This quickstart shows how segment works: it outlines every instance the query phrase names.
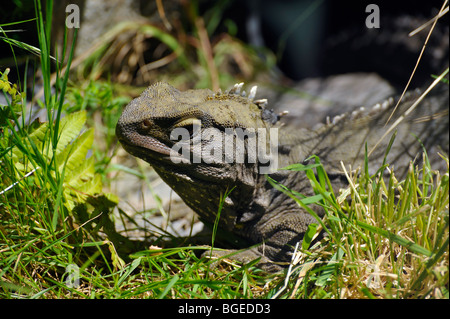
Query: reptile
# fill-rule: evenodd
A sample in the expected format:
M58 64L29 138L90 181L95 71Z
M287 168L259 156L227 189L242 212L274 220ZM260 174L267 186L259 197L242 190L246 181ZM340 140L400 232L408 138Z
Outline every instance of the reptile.
M276 159L278 169L296 163L308 163L312 155L316 155L327 172L334 190L347 187L348 182L343 172L341 161L350 169L363 165L366 146L369 151L376 145L369 157L369 168L378 169L382 164L391 134L381 139L389 127L385 125L397 102L397 98L390 98L371 107L362 107L329 120L314 129L291 127L282 124L282 113L278 114L268 107L267 99L255 99L256 87L251 88L248 95L242 89L242 83L227 91L214 92L208 89L189 90L182 92L166 83L159 82L152 85L125 107L116 127L116 135L127 152L148 162L160 176L206 224L214 225L221 204L218 228L232 238L238 238L237 248L252 247L235 254L232 258L245 263L260 257L259 267L269 269L278 269L289 263L295 244L301 242L308 225L318 222L291 198L271 185L261 168L267 168L267 162ZM421 162L423 146L427 151L432 164L442 161L437 152L448 154L448 85L432 90L420 103L396 128L396 136L387 158L387 163L395 166L396 175L405 174L411 161ZM314 195L313 187L303 171L269 170L268 175L277 182L306 196ZM411 107L421 93L413 91L404 96L389 123L394 122ZM249 153L256 152L252 140L267 131L259 145L266 147L262 159L255 160ZM234 150L234 161L226 160L224 143L226 136L230 136ZM272 128L277 132L275 152L269 152L273 136L268 133ZM189 134L180 139L173 135L174 129L183 129ZM324 216L321 207L313 207L319 216ZM209 129L214 129L214 134L202 136ZM244 155L244 161L238 161L238 153ZM183 139L186 148L181 148L179 143ZM245 136L238 135L244 131L250 133ZM245 142L238 145L238 138Z

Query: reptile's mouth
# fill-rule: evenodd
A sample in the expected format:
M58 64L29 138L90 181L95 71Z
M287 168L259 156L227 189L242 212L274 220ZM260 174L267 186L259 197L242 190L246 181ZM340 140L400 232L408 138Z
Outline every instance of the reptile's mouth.
M163 143L152 137L140 134L135 132L132 132L125 135L118 134L119 140L124 146L138 147L158 153L162 155L170 155L171 149Z
M178 174L180 179L191 180L195 179L203 181L205 187L213 183L217 183L217 176L221 177L223 181L227 177L232 183L235 177L229 176L228 170L224 169L224 163L210 163L206 164L202 161L197 162L194 157L190 149L183 151L177 152L176 147L172 148L156 138L150 135L140 134L136 128L136 124L127 124L129 125L118 124L116 127L116 135L126 151L131 154L146 161L154 167L160 170L164 170L173 174Z
M217 176L222 176L223 180L227 177L223 170L222 165L214 164L208 164L208 170L196 170L195 164L193 168L191 161L154 138L147 136L142 136L137 133L132 133L138 136L139 143L132 143L118 133L119 140L126 151L131 154L146 161L161 172L166 172L165 175L176 175L181 180L187 180L195 183L197 186L202 185L206 188L217 183Z
M116 125L116 135L126 151L135 156L147 159L148 160L165 160L171 162L184 162L185 158L180 154L172 149L168 146L154 137L138 133L133 127L125 127L121 125Z

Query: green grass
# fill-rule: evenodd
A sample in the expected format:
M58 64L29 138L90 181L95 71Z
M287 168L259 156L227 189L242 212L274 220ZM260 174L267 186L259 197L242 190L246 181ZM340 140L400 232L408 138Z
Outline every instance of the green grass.
M49 20L36 9L39 43L38 51L16 41L15 45L39 54L42 77L30 79L24 75L16 86L8 81L8 70L0 70L0 86L8 104L0 106L0 298L261 298L448 298L448 232L449 172L438 173L425 161L424 167L411 167L405 180L397 181L394 174L386 180L368 174L366 168L358 175L349 176L352 186L339 196L334 195L325 172L319 162L309 166L294 166L289 169L303 170L316 190L316 196L307 198L274 183L279 188L293 196L307 210L310 203L319 203L325 208L326 216L318 227L311 227L302 245L298 247L292 266L283 273L269 275L252 264L238 265L228 259L212 268L215 261L200 257L202 253L210 251L210 247L188 246L161 248L156 245L144 247L117 233L110 218L116 210L119 197L105 192L112 175L123 168L110 162L117 150L114 127L122 107L130 98L117 93L120 89L112 83L96 80L95 68L85 82L74 83L69 76L69 67L64 69L57 61L66 60L71 65L72 45L66 44L65 57L51 57ZM35 98L22 92L29 82L43 84L44 98L40 105L53 121L44 123L27 121L26 101ZM228 39L213 48L215 64L220 65L226 58L224 44L239 46L238 42ZM205 25L192 23L198 33L213 31L218 12L211 11ZM200 65L207 69L213 58L199 46L197 53ZM329 235L311 247L315 233L324 228ZM212 86L214 76L207 72L205 86ZM95 52L91 61L99 61L103 51ZM175 40L153 32L164 42ZM232 77L219 78L221 87ZM170 43L175 52L181 42ZM190 79L204 76L194 71ZM57 79L53 87L52 74L55 70ZM74 266L79 280L73 282Z
M336 198L333 193L326 174L316 157L316 164L305 166L300 164L292 166L288 169L304 170L316 191L315 201L325 208L325 217L320 221L328 235L313 249L300 249L295 264L290 273L289 290L284 295L289 297L306 298L321 296L335 298L448 298L448 269L449 221L448 217L449 189L448 162L447 158L447 172L442 175L437 171L433 171L427 162L422 168L411 166L405 180L398 181L393 171L387 181L378 174L371 176L363 172L357 177L347 176L352 186ZM273 182L275 187L288 193L306 209L303 198Z

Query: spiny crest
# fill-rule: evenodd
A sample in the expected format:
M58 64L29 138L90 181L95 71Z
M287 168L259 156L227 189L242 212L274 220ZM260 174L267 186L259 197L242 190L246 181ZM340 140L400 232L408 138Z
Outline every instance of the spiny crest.
M244 82L240 83L236 83L232 88L228 90L224 93L220 90L208 97L208 100L226 100L237 97L243 100L242 102L252 103L256 105L261 111L261 117L263 120L272 124L276 124L280 119L282 117L289 113L285 111L276 114L273 109L267 109L268 99L259 99L255 100L256 95L257 91L257 86L253 86L250 90L248 96L247 95L246 91L242 90Z
M359 119L365 117L370 117L375 116L380 113L385 111L390 108L394 107L396 103L395 99L392 96L382 102L378 103L367 109L363 106L353 111L334 116L331 120L329 116L326 117L326 125L331 126L335 125L341 122L342 120L347 119L354 120ZM403 100L411 99L417 95L418 91L417 90L412 92L406 92L404 96L403 95Z

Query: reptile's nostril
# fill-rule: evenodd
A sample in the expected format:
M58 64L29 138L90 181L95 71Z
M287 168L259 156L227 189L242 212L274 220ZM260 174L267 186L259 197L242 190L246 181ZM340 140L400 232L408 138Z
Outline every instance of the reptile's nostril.
M148 129L152 124L151 120L147 119L145 119L141 122L143 123L141 124L143 129Z

